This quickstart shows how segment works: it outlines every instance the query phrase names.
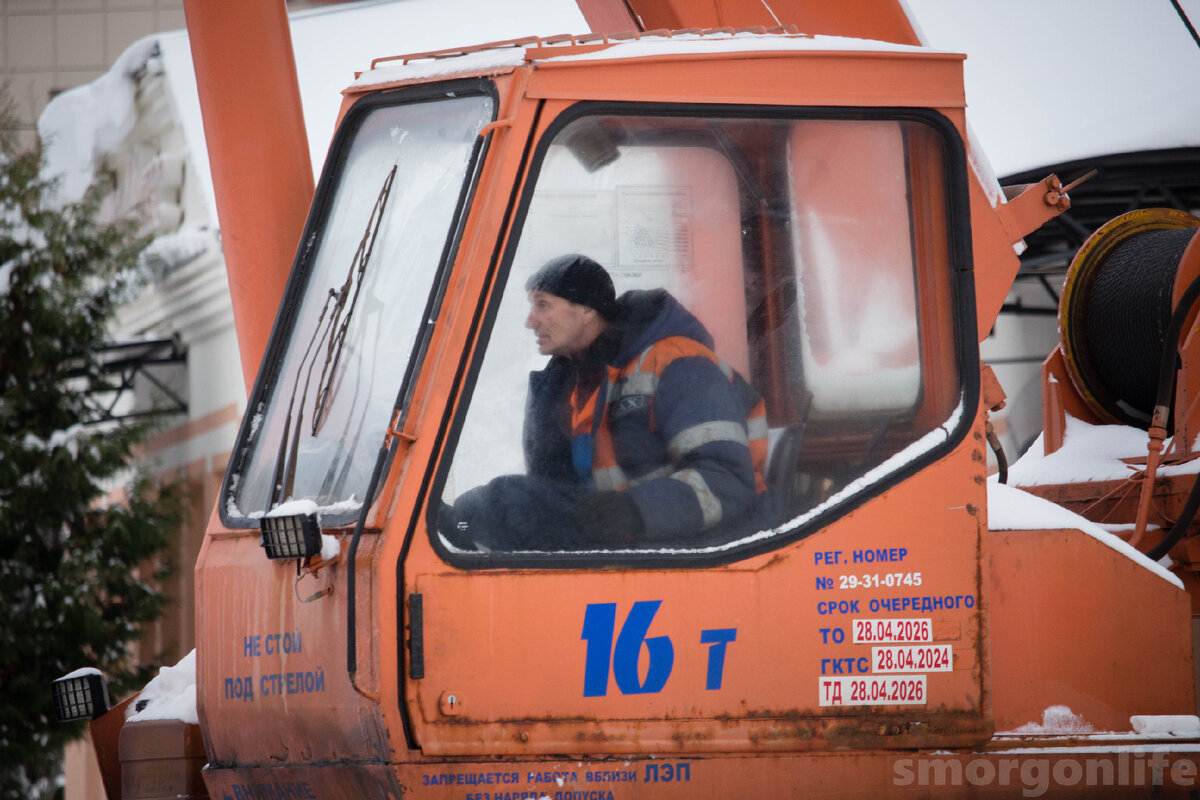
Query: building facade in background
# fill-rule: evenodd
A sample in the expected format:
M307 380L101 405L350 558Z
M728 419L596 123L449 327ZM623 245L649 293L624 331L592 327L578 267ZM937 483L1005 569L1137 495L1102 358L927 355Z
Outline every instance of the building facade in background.
M36 121L49 100L61 91L92 81L104 73L130 44L155 32L185 27L182 0L0 0L0 73L17 108L25 144L32 144L36 136Z

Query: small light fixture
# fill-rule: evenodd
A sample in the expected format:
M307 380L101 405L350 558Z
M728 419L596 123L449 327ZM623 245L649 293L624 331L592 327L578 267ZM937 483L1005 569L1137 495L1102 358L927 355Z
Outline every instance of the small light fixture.
M297 514L282 516L265 516L260 519L261 538L260 543L269 559L303 559L318 555L321 551L322 544L320 527L314 514Z
M107 683L102 674L94 668L82 668L52 682L54 713L57 722L67 722L97 718L109 710L110 706Z

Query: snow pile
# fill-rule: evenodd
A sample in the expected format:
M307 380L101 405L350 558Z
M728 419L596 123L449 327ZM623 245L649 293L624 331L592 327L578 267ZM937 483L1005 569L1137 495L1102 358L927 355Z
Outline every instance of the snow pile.
M997 731L996 736L1083 735L1095 740L1118 738L1128 738L1128 733L1097 732L1093 725L1064 705L1055 705L1044 709L1041 723L1031 722L1009 731ZM1200 738L1200 717L1189 715L1137 715L1129 717L1133 733L1143 738Z
M163 275L199 257L211 247L215 249L218 245L215 230L206 226L200 226L185 224L176 232L156 237L140 254L140 265Z
M162 66L158 56L157 36L150 36L140 40L124 51L110 70L95 81L61 93L52 99L38 121L38 133L46 144L43 178L59 179L58 198L63 203L77 202L83 198L104 158L119 147L135 123L135 91L134 76L143 70L161 71Z
M1038 530L1077 529L1143 566L1180 589L1184 588L1180 579L1160 564L1150 559L1123 540L1081 516L1059 505L1014 487L1000 484L993 479L988 482L988 522L990 530Z
M178 720L191 724L198 724L196 700L196 684L195 649L173 667L161 667L157 676L146 685L137 699L126 711L126 722L157 720Z
M1147 454L1148 433L1139 429L1122 425L1095 425L1067 416L1063 445L1058 451L1049 455L1044 454L1043 434L1009 470L1008 474L1010 483L1025 486L1126 479L1141 469L1140 465L1125 464L1121 459L1130 458L1144 458ZM1200 459L1176 466L1160 467L1158 475L1196 474L1200 469ZM1171 440L1165 441L1165 448L1169 448Z
M1200 717L1192 715L1136 715L1129 718L1134 732L1145 736L1200 738Z
M1062 705L1049 706L1044 710L1041 723L1031 722L1004 733L1020 735L1053 735L1090 734L1095 732L1095 728L1082 717L1073 713L1069 707Z

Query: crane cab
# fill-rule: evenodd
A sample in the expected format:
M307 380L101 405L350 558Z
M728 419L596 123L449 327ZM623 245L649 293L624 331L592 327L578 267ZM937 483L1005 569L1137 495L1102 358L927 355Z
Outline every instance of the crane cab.
M314 796L383 796L409 786L460 798L467 783L492 793L612 790L661 797L745 786L795 786L802 753L976 746L991 737L980 561L985 485L971 226L979 191L965 155L961 57L911 47L774 32L720 32L623 40L561 38L378 62L352 86L198 567L199 710L209 752L208 782L229 797L259 797L267 784L302 786ZM545 525L538 543L465 542L442 513L479 486L527 471L521 442L530 373L546 367L528 327L527 279L549 258L583 253L609 271L618 292L665 290L709 331L716 356L764 398L765 482L776 509L768 519L716 508L719 524L668 518L657 538L583 547ZM264 552L259 539L294 517L310 536L305 549Z

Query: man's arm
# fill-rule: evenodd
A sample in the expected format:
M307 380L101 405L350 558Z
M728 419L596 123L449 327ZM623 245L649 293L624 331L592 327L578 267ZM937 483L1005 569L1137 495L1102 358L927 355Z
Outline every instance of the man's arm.
M745 514L753 507L756 491L755 475L745 427L746 411L732 384L716 363L705 355L678 355L661 368L653 402L653 418L659 440L664 445L670 473L633 486L628 490L645 523L647 541L686 541L688 537Z

